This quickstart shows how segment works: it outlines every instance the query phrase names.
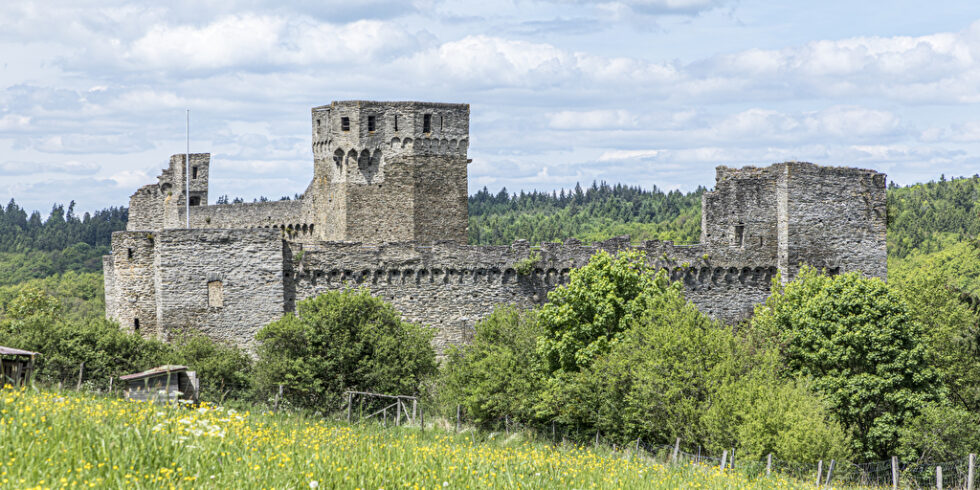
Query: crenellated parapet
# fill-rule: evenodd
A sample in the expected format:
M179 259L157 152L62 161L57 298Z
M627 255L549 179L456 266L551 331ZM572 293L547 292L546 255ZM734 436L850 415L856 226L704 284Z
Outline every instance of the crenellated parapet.
M790 281L805 263L834 274L853 271L884 278L886 274L886 207L884 174L871 170L786 162L763 167L718 167L714 189L703 195L700 243L688 246L658 241L633 243L625 236L587 245L574 239L535 246L520 240L508 246L466 246L469 106L464 104L345 101L311 109L314 176L300 200L207 205L210 154L174 155L155 183L141 187L131 197L128 230L113 235L112 254L103 258L107 315L128 329L165 340L178 329L194 328L210 336L250 347L259 328L296 308L297 301L331 290L363 288L391 303L406 319L435 327L437 350L469 341L476 322L503 304L532 307L545 301L549 292L570 280L573 270L586 264L597 251L641 250L652 268L666 271L671 280L682 284L687 298L709 315L726 322L739 322L769 295L775 276Z

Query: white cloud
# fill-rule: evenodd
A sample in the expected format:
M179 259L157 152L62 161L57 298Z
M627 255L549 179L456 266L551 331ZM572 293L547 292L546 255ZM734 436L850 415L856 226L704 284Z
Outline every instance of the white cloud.
M360 65L415 48L419 41L396 24L372 20L362 20L340 25L316 22L311 19L291 19L268 15L243 14L221 17L202 27L190 25L156 25L124 51L123 57L131 67L174 70L197 70L212 71L231 68L267 69L278 66L348 63Z
M638 121L636 116L625 110L594 110L592 111L564 111L548 114L549 124L551 128L563 130L581 130L596 129L600 130L621 129L627 129L635 127Z
M0 161L0 175L9 176L32 175L46 173L57 173L75 175L91 175L96 173L100 168L98 165L90 162L83 162L73 160L62 162L31 162L9 161Z

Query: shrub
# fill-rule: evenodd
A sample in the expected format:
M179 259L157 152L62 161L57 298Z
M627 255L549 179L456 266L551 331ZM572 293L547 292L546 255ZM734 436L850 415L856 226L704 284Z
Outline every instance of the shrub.
M299 302L297 306L298 315L288 314L261 329L256 337L258 344L255 382L260 393L270 397L280 383L284 386L284 397L297 407L326 411L339 409L345 389L407 395L418 394L421 390L423 381L436 370L435 354L430 342L434 335L431 329L402 321L398 312L387 303L370 295L366 289L328 292Z
M898 429L914 417L925 403L942 398L942 387L936 371L927 363L925 334L904 300L888 288L883 280L866 278L857 272L831 277L821 274L813 268L804 267L795 281L783 287L777 287L765 304L757 307L751 326L754 338L762 343L776 346L786 367L786 376L813 378L812 388L828 401L835 416L851 435L862 457L887 459L898 445Z
M173 362L186 365L196 372L200 383L200 399L221 403L227 399L244 399L250 396L252 363L250 357L241 349L236 346L215 341L199 333L179 335L172 343L173 353Z
M629 320L642 311L645 305L636 300L644 291L663 292L672 287L679 290L679 286L671 286L664 273L656 274L646 263L645 256L642 252L632 251L621 252L614 257L603 250L593 256L587 265L571 272L569 283L558 287L548 294L548 302L540 308L540 319L544 328L544 334L539 344L539 351L546 360L551 371L562 370L572 372L588 366L596 358L605 353L625 329Z
M456 405L460 405L465 409L468 420L487 427L495 426L505 416L524 421L535 420L534 407L540 397L544 382L545 374L542 361L536 351L537 340L542 331L534 311L521 310L514 307L501 307L476 324L474 339L469 345L449 350L441 374L439 395L443 405L453 418Z

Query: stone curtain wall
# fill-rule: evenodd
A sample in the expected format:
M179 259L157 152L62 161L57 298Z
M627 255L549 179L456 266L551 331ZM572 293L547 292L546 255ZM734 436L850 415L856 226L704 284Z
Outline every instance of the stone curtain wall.
M250 230L167 230L157 233L155 264L156 313L162 330L171 335L185 329L197 330L212 338L250 347L258 330L264 325L281 317L284 312L283 301L283 241L278 230L254 229ZM214 282L220 282L222 307L209 306L209 290L218 287Z
M546 244L532 249L525 241L509 246L472 246L449 243L426 245L407 243L372 245L353 243L322 243L312 247L290 246L286 272L285 309L292 312L297 301L328 291L361 286L392 304L409 320L432 326L437 330L436 346L440 353L447 346L468 341L478 320L503 303L530 307L546 301L548 291L568 280L571 269L583 266L599 249L614 252L630 247L629 240L622 238L585 246L573 240L565 244ZM754 251L727 247L712 254L703 246L675 246L668 242L650 241L639 247L653 266L666 269L672 279L683 283L689 298L704 311L724 321L734 322L750 314L754 305L767 297L776 267ZM519 275L515 266L533 253L541 257L528 275Z

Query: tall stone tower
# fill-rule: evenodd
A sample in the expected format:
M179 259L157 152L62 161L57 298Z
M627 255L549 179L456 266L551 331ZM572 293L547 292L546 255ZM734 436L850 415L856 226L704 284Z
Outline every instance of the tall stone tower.
M423 242L448 241L467 242L467 163L469 105L414 102L341 101L312 109L312 141L314 157L314 178L304 195L316 225L315 232L318 239L335 241L388 242L412 241Z

